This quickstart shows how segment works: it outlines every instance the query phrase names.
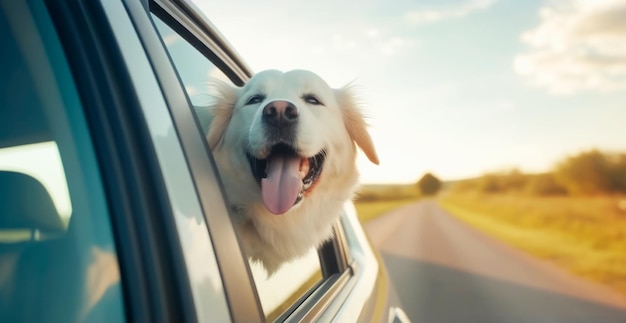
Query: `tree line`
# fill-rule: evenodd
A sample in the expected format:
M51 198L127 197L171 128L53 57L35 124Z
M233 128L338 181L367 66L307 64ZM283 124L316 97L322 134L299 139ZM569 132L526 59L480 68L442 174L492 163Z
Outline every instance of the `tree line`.
M457 182L453 189L459 191L478 191L488 193L524 193L534 195L589 195L612 194L626 194L626 153L606 153L595 150L591 150L566 158L560 162L550 172L539 174L525 174L515 169L504 172L488 173L478 178Z

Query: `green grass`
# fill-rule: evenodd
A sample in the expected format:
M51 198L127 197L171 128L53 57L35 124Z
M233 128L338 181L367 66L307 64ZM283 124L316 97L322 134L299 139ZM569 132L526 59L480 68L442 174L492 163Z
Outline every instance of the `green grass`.
M442 206L461 220L493 236L533 255L550 261L581 276L607 285L626 295L626 216L626 211L618 206L626 198L617 196L581 197L536 197L500 194L449 194L438 201Z

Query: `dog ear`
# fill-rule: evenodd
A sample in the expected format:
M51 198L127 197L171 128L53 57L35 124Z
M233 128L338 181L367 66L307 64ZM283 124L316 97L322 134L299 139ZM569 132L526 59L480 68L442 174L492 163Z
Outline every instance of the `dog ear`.
M232 116L237 97L237 88L226 83L220 80L214 79L211 83L213 102L208 107L208 113L210 116L208 122L208 129L207 138L210 148L213 149L219 144L224 134Z
M379 161L377 153L375 149L370 135L367 130L367 125L364 117L356 102L356 99L350 86L346 86L340 89L335 90L337 99L342 112L344 124L351 138L361 149L372 163L378 165Z

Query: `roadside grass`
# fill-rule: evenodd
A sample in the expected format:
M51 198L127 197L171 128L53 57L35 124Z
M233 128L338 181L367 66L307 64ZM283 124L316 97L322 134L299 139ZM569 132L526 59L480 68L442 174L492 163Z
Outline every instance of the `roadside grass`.
M416 198L411 199L405 198L406 199L388 200L378 200L361 202L357 200L355 202L355 206L357 211L358 217L361 223L365 223L372 220L377 217L394 209L407 204L418 201Z
M619 206L626 198L625 196L572 197L567 196L553 197L537 197L518 195L463 193L455 193L439 198L440 205L458 218L482 231L536 256L552 262L580 276L606 285L626 296L626 211Z
M354 201L360 223L365 223L381 215L401 206L417 201L420 198L418 194L417 187L413 184L384 184L379 185L364 185L358 191L356 200Z

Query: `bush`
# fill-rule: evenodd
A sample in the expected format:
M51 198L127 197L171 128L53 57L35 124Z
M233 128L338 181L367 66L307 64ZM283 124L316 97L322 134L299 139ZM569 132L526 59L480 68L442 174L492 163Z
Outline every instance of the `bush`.
M622 193L626 193L626 154L618 154L620 155L608 156L610 168L609 171L610 178L609 183L609 187L612 192Z
M563 195L567 194L567 190L563 187L559 185L552 173L546 173L542 174L539 174L529 177L525 190L528 194L538 196Z
M482 192L491 193L495 193L505 191L501 184L500 175L494 174L484 174L478 181L477 188Z
M465 180L455 183L453 190L457 192L466 192L473 191L483 193L524 193L534 195L563 195L567 194L580 195L607 194L626 194L626 154L610 154L602 153L596 150L592 150L565 159L555 167L553 171L548 173L532 175L522 173L516 169L506 172L488 173L478 178Z
M520 172L518 169L514 169L510 171L499 173L488 173L476 180L476 188L480 191L486 193L522 192L527 185L529 176Z
M562 185L570 194L587 195L606 193L626 192L626 157L623 155L605 155L596 150L587 152L568 158L557 166L555 170L555 177L558 183Z

